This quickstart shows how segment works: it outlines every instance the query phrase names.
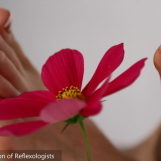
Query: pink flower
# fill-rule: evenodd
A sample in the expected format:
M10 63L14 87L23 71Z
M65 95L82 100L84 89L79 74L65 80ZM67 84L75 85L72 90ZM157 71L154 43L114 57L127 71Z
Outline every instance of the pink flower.
M38 91L28 92L21 95L15 98L11 98L0 101L0 120L8 120L22 118L26 118L37 117L40 119L36 121L21 122L5 126L0 128L0 135L6 136L17 135L24 135L30 133L39 129L49 124L67 120L76 116L81 116L86 117L98 114L102 108L101 99L104 97L114 93L132 84L136 79L139 75L144 65L146 58L142 59L137 62L124 72L115 79L111 81L110 77L112 72L120 65L124 57L124 53L123 44L119 44L110 48L105 54L99 64L94 74L89 82L82 91L82 84L84 69L84 63L82 54L78 50L66 49L62 50L56 53L49 58L43 67L41 75L43 81L45 85L49 91ZM100 87L100 82L102 84Z

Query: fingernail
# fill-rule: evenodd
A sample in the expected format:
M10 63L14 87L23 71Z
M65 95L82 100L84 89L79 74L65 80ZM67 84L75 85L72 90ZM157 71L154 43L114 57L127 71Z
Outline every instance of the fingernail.
M161 54L161 45L160 45L157 50L156 52L159 54Z
M160 51L161 49L161 44L159 47Z
M12 20L11 15L10 13L9 16L4 25L4 28L8 28L6 29L10 28L11 24L11 18Z

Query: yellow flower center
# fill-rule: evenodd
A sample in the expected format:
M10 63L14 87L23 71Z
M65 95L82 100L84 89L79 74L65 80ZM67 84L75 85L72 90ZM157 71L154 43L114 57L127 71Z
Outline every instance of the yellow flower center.
M72 86L64 88L63 87L62 91L59 91L57 96L55 97L58 99L72 99L73 98L84 99L84 97L79 88Z

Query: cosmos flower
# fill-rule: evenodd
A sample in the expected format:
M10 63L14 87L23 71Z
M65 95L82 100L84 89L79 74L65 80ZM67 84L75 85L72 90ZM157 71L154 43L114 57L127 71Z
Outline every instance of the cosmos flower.
M67 120L71 121L71 118L80 118L76 116L81 116L84 118L98 114L101 111L102 107L101 101L104 97L114 93L132 84L137 78L140 74L142 68L143 68L146 58L140 60L133 65L119 76L113 80L111 80L111 75L114 70L120 65L124 57L124 53L123 44L119 44L110 48L105 54L99 64L94 74L88 84L82 89L82 84L84 69L84 62L82 54L79 51L70 49L64 49L60 51L49 57L48 61L43 65L41 76L44 83L48 90L40 91L36 91L24 93L16 98L11 98L0 101L0 120L9 120L23 118L28 118L37 117L40 119L32 121L21 122L4 126L0 128L0 135L6 136L19 135L25 135L35 131L49 124Z

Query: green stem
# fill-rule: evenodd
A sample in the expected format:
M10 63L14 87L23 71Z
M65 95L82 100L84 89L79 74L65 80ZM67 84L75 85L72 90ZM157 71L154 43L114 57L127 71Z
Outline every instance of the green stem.
M84 123L82 119L79 123L82 131L84 141L86 150L87 157L87 161L92 161L91 156L90 146L88 137L86 129L84 125Z

